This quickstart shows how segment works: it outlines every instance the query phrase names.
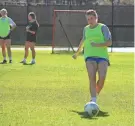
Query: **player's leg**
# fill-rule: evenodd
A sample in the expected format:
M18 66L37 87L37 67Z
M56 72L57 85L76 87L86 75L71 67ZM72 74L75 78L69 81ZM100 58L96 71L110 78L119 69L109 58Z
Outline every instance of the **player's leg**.
M32 42L31 41L30 48L32 52L32 59L31 64L35 64L35 58L36 54L35 49L35 44L36 43Z
M29 52L30 42L26 41L25 46L25 50L24 59L25 63L28 56Z
M11 45L11 39L6 39L5 41L7 49L7 51L9 59L9 63L12 63L12 58Z
M99 63L98 66L98 72L99 80L97 82L96 90L98 94L100 93L104 85L106 77L108 66L108 62L107 61L103 61Z
M94 102L96 102L96 79L97 65L96 61L86 61L86 65L88 73L90 85L90 90L91 100Z
M3 61L1 63L3 64L7 63L6 56L6 47L4 39L0 39L1 48L2 48Z
M31 42L26 41L25 44L25 48L24 59L20 62L25 64L26 62L27 56L28 58L30 44L29 43Z

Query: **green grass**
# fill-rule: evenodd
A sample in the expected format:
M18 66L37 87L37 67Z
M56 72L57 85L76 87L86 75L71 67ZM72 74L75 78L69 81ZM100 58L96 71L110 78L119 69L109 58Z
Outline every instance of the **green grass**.
M109 68L108 74L105 86L98 99L98 104L101 110L108 113L108 115L100 114L99 116L93 119L83 117L83 108L85 103L89 101L89 90L88 79L84 61L81 55L77 60L73 60L70 55L63 54L59 55L53 55L48 52L40 51L37 52L37 64L32 66L28 65L23 65L18 63L23 57L23 51L13 51L14 60L13 64L0 65L0 126L133 126L134 113L133 112L133 93L134 85L133 53L114 53L110 54L111 65Z

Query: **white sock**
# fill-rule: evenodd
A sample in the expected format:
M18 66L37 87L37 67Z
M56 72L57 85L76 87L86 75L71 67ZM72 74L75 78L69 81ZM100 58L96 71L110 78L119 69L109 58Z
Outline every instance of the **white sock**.
M26 59L24 57L23 62L26 62Z
M4 60L6 60L6 57L4 57Z
M91 98L92 102L95 102L96 103L97 98L95 97L93 97Z
M9 60L12 60L12 57L9 57Z
M32 59L32 62L35 62L35 59Z

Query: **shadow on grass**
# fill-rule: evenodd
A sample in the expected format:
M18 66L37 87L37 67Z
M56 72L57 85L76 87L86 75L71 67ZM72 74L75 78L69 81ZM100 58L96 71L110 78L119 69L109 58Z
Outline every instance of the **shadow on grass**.
M22 65L30 65L31 66L36 64L26 63Z
M5 65L9 64L7 63L0 62L0 64Z
M63 55L72 55L76 52L70 51L56 51L50 54ZM83 53L80 53L80 55L83 55Z
M58 52L50 53L53 55L71 55L71 57L74 53L74 52L62 51Z
M97 119L97 117L108 117L109 116L108 112L104 112L100 110L97 116L96 117L92 117L92 118L89 116L87 112L81 112L73 110L70 112L73 112L81 116L81 118L92 119Z

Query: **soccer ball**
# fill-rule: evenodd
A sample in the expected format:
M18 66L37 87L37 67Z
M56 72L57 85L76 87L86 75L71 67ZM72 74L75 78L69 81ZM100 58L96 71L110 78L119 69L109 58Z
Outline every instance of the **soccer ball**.
M98 116L96 115L99 113L99 109L98 105L94 102L90 102L86 103L86 105L84 107L84 111L87 112L90 117Z

